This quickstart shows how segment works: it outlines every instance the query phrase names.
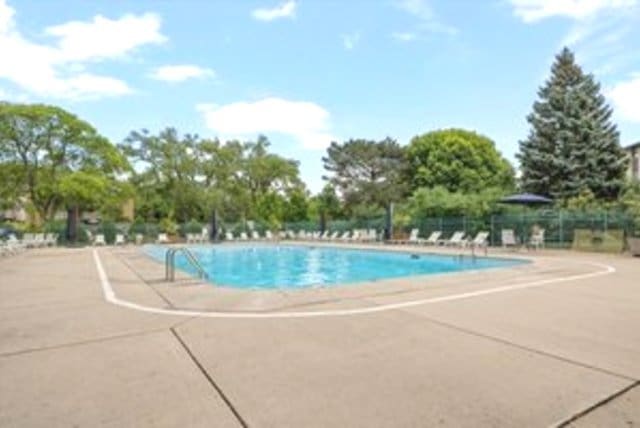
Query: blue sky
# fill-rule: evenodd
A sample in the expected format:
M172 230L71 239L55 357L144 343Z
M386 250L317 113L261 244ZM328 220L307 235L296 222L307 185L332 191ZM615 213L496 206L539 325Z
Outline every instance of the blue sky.
M155 132L168 125L206 137L250 139L262 132L270 138L274 151L301 161L301 174L313 192L322 187L322 157L330 141L357 138L381 139L389 135L405 145L416 134L440 128L459 127L475 130L493 139L502 153L514 163L519 140L528 135L526 117L555 55L563 45L570 45L584 69L595 74L615 112L624 145L640 140L640 0L490 0L486 1L386 0L331 1L327 0L179 1L56 1L0 0L0 99L21 102L44 102L59 105L81 116L114 142L119 142L133 129L146 128Z

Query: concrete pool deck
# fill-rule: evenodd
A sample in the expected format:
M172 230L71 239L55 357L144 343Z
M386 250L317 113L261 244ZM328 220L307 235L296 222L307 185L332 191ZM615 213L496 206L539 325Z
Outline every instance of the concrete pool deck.
M0 261L0 426L258 426L410 426L493 427L556 426L595 427L640 426L640 258L554 251L503 253L531 258L533 263L505 269L379 281L365 285L291 292L245 291L213 287L182 275L174 285L163 282L164 268L132 247L34 250ZM105 281L113 292L120 305L105 300Z

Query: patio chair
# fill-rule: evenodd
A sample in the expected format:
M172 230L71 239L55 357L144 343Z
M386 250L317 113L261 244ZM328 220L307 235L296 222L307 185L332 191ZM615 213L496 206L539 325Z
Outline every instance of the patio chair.
M45 244L48 246L56 246L57 244L58 237L59 235L54 233L50 233L45 235Z
M240 235L239 239L243 241L247 241L248 240L248 236L247 236L246 232L241 232Z
M260 240L262 239L258 231L254 230L251 232L251 236L253 240Z
M438 241L438 243L447 246L453 246L460 245L462 242L464 238L465 234L463 231L456 231L448 240L446 239L442 239Z
M318 240L328 240L330 235L330 233L328 229L323 232L323 233L319 235Z
M139 233L138 233L136 234L135 235L135 241L136 245L141 245L143 243L144 239L144 235Z
M168 237L166 233L159 233L157 236L157 238L156 243L161 244L169 243L169 241Z
M331 233L328 239L331 241L334 241L340 238L339 237L340 233L337 231L333 231L335 232Z
M428 238L421 242L424 244L427 245L436 245L442 233L441 231L433 231Z
M225 232L225 240L230 242L235 240L234 236L232 232Z
M209 231L207 227L203 227L199 236L197 234L196 237L199 243L206 243L209 239Z
M355 242L359 240L360 240L360 230L353 229L351 236L346 241Z
M39 247L43 247L47 246L47 244L44 233L37 233L34 238L35 246Z
M501 232L501 237L502 247L506 249L509 246L517 247L518 245L517 239L516 237L513 229L502 229Z
M97 246L100 245L106 245L104 234L96 234L93 243L93 245Z
M488 242L489 232L484 231L480 231L473 240L463 241L462 246L469 246L473 250L477 248L484 248L486 253L488 249Z
M351 232L347 230L342 233L342 235L340 235L338 239L344 242L347 242L350 238L350 236Z
M6 243L6 248L13 254L15 254L28 248L27 244L24 242L24 238L22 241L18 239L17 238L14 234L9 234Z
M274 236L270 230L266 230L265 233L265 239L270 240L274 240Z
M408 238L408 239L399 241L402 244L408 244L406 245L413 244L417 244L420 242L419 233L419 229L417 228L413 228L415 229L412 229Z
M532 232L532 234L529 243L529 245L537 250L541 247L544 248L544 237L545 229L537 229Z
M125 236L122 234L116 234L114 244L117 245L125 245Z

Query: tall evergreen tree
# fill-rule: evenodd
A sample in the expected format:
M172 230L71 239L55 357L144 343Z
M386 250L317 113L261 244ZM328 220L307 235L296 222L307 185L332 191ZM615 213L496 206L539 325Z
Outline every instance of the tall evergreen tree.
M528 138L520 143L520 151L517 156L521 164L521 181L523 190L535 193L549 195L562 200L578 195L582 191L590 190L597 198L613 199L620 193L624 182L625 156L619 144L619 132L611 120L612 111L600 91L600 86L591 74L585 74L575 61L573 53L566 47L557 55L551 70L551 76L538 91L539 99L533 104L533 111L526 119L532 127Z

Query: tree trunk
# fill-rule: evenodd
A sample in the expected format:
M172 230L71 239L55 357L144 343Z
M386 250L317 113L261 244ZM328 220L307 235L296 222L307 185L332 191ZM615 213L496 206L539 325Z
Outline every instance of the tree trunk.
M213 209L211 215L211 220L210 224L211 228L210 233L210 240L216 241L218 238L218 227L217 222L218 224L217 217L218 217L216 209Z
M389 240L393 238L393 215L394 205L393 203L389 203L386 208L386 217L385 236L385 240Z
M67 229L66 233L67 237L67 241L72 244L77 242L78 236L78 226L79 210L78 206L74 206L69 208L67 212Z

